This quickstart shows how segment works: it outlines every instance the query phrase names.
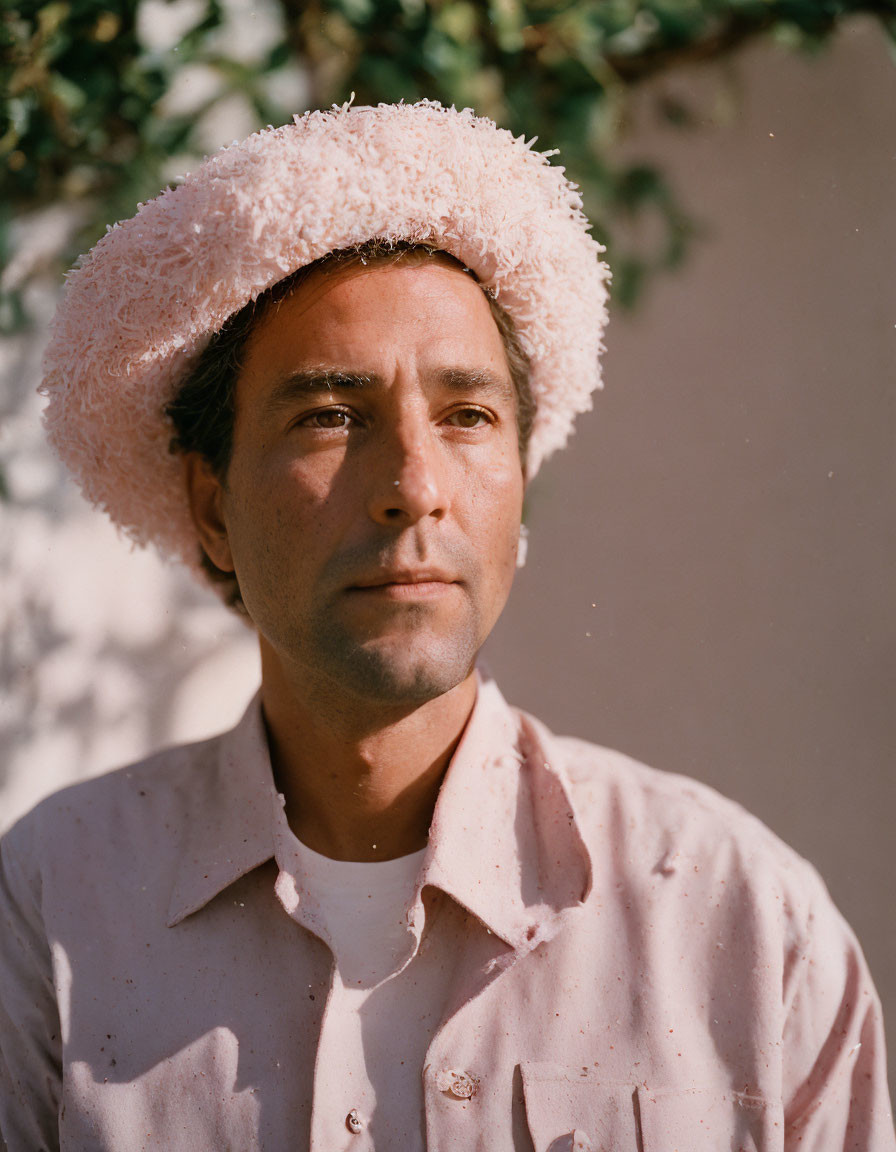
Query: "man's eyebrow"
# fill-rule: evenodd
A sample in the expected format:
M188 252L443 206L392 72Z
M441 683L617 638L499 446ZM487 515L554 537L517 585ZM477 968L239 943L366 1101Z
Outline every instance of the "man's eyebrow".
M382 379L377 373L355 372L329 367L316 367L292 372L275 383L264 403L265 410L274 413L306 397L322 393L378 387L382 386ZM448 367L437 370L434 375L439 384L448 390L465 394L475 393L486 398L515 399L515 389L510 379L487 369Z
M289 374L278 381L272 388L264 403L265 410L273 412L280 408L288 406L298 399L311 395L349 389L357 389L379 385L382 380L374 373L358 373L326 367L299 370Z
M486 369L470 369L453 367L440 370L437 374L440 383L446 388L464 393L473 392L505 399L515 398L515 388L510 378Z

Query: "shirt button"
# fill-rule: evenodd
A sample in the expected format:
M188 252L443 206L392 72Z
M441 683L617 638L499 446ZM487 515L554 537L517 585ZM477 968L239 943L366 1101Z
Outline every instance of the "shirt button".
M350 1132L354 1134L359 1134L363 1128L363 1122L357 1109L353 1108L349 1112L346 1117L346 1125Z
M475 1095L480 1085L480 1079L470 1072L454 1069L444 1069L436 1074L434 1078L438 1089L460 1099L468 1099Z
M467 1073L461 1072L455 1074L449 1087L450 1092L456 1097L463 1099L467 1099L473 1096L475 1089L475 1085L473 1080Z

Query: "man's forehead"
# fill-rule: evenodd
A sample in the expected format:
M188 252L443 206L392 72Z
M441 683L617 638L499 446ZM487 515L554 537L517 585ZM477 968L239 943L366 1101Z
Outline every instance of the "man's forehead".
M482 288L454 262L438 261L434 257L422 262L378 262L317 270L264 313L250 335L240 377L254 376L261 366L271 385L295 376L314 386L343 374L371 382L389 375L399 362L411 363L429 376L448 383L453 372L458 380L472 381L478 372L482 382L501 380L510 388L510 376L503 339Z
M313 268L263 316L262 325L290 301L294 316L325 303L330 311L336 311L341 318L355 319L359 308L369 308L369 304L360 304L358 297L364 294L364 287L370 277L376 277L378 295L382 294L384 283L398 276L402 284L417 293L424 292L427 284L432 278L425 274L429 269L451 274L438 276L440 291L447 299L468 302L481 296L485 303L485 296L474 275L447 252L412 248L397 255L384 255L347 257L341 254L331 260L325 260Z

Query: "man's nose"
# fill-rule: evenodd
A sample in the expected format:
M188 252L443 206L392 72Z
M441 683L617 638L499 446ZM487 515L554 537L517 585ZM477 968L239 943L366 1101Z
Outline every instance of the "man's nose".
M375 464L376 474L371 483L368 512L376 522L395 526L413 524L430 516L442 520L450 506L448 474L442 447L428 420L404 419L380 445Z

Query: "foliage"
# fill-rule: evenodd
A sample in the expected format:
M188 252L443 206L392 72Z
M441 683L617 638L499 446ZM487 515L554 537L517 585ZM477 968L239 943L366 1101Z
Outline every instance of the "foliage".
M842 0L458 0L452 4L414 0L284 0L294 47L311 65L321 101L342 100L353 90L361 103L429 96L459 106L470 105L520 134L535 135L559 148L564 165L582 186L589 216L597 222L597 234L609 245L616 301L630 305L647 273L680 262L693 226L658 169L646 164L618 168L611 148L623 123L626 91L639 81L681 63L720 57L759 33L774 31L790 42L807 48L819 46L844 16L857 11L875 11L896 35L896 3L866 4ZM647 250L632 243L631 222L653 212L662 222L658 240ZM690 114L678 104L666 103L661 109L669 121L687 124Z
M173 174L167 170L172 156L192 162L204 152L195 130L203 112L236 90L246 98L258 125L288 114L266 99L262 81L289 56L282 29L266 59L243 62L233 54L222 51L217 36L226 23L226 14L218 0L186 5L189 24L173 45L141 33L140 10L150 9L150 21L162 15L162 5L139 4L137 0L59 0L43 3L31 1L4 12L2 29L4 102L0 124L0 157L5 163L3 201L24 212L57 201L87 201L92 209L78 245L93 243L107 222L133 214L139 200L155 194ZM168 99L178 77L199 64L219 81L199 107L173 108Z
M88 204L85 229L72 241L77 250L93 242L106 222L131 214L137 203L174 177L172 157L191 164L209 145L200 132L204 117L213 106L237 95L250 110L255 125L286 120L297 108L285 104L270 81L297 60L307 71L307 105L342 102L354 92L359 103L426 97L473 107L512 129L558 147L567 170L579 181L599 236L610 245L617 301L631 303L646 274L681 260L692 225L662 174L649 164L618 166L611 147L623 126L626 94L634 84L683 62L717 58L763 32L808 49L821 45L842 18L858 12L873 13L896 39L896 0L332 0L284 0L268 14L274 30L267 51L250 59L223 35L240 4L221 0L25 0L4 11L2 29L4 100L0 125L0 158L4 162L2 201L20 213L60 199ZM170 99L185 70L198 68L216 80L204 99L185 108ZM150 34L165 9L184 26L172 45ZM662 223L648 248L638 245L631 223L652 215ZM671 123L688 123L688 109L667 101L661 111ZM7 302L6 315L16 322L20 314Z

